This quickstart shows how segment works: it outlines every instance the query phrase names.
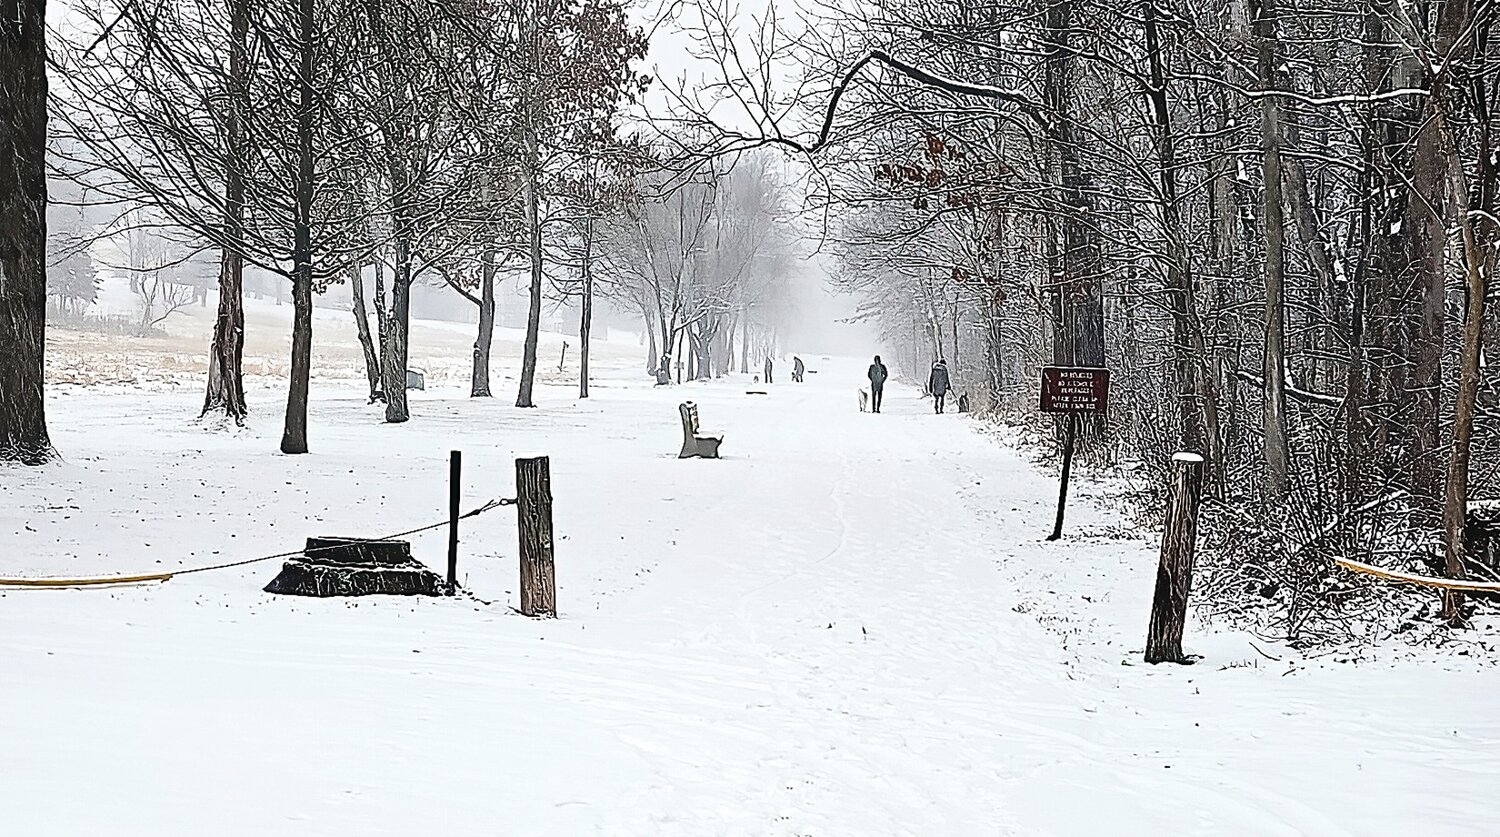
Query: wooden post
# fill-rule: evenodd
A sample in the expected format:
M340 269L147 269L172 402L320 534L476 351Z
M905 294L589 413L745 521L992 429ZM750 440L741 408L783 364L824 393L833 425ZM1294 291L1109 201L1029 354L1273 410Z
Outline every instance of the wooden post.
M1194 562L1196 534L1204 464L1203 456L1193 453L1179 452L1172 457L1171 480L1157 577L1144 659L1149 663L1171 662L1188 663L1181 647Z
M550 462L548 457L516 459L516 482L520 555L520 610L526 616L556 617L552 499L550 484Z
M1055 541L1061 538L1075 438L1077 418L1077 412L1069 412L1065 436L1065 442L1061 473L1059 499L1054 528L1051 534L1047 537L1047 541Z
M460 475L461 471L461 452L455 450L450 453L450 489L449 496L450 502L447 580L447 592L450 596L456 593L457 583L458 537L460 513L461 491Z

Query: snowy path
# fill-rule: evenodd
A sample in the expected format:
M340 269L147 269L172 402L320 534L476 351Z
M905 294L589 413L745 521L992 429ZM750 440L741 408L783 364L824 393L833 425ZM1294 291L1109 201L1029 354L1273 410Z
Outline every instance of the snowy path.
M964 835L1493 833L1487 800L1500 777L1500 732L1490 668L1447 661L1363 664L1262 661L1239 636L1188 631L1206 661L1192 668L1121 665L1138 661L1155 557L1148 540L1108 537L1120 523L1081 490L1064 542L1044 544L1056 484L1011 448L959 415L937 416L909 390L894 391L881 417L854 411L856 365L814 361L809 383L748 397L741 381L656 390L607 379L587 404L548 388L536 412L436 395L418 400L410 425L380 426L371 411L326 391L314 408L311 457L274 456L276 393L257 394L258 426L238 436L209 435L185 422L195 397L56 395L51 408L67 463L41 472L0 471L0 575L144 571L272 552L312 534L377 534L442 517L446 450L463 448L472 499L509 493L512 457L545 452L554 458L561 620L537 623L514 615L514 519L507 511L477 519L465 532L463 570L483 600L289 600L260 593L274 566L192 576L147 589L0 592L0 831L28 835ZM705 428L726 432L723 462L678 461L677 399L699 400ZM418 557L440 564L442 536L417 540Z

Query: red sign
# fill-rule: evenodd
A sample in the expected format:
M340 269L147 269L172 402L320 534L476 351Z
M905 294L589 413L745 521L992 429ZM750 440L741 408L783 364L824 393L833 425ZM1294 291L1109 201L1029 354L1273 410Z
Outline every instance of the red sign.
M1040 408L1042 412L1054 413L1061 412L1101 413L1106 411L1109 385L1109 370L1103 368L1081 367L1045 367L1042 372Z

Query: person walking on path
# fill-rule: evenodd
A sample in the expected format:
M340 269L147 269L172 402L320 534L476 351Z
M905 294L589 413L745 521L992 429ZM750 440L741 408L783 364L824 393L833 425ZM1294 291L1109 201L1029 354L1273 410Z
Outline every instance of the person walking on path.
M867 374L871 387L871 401L873 413L880 413L883 394L883 387L888 377L888 370L881 360L879 355L875 355Z
M799 356L793 356L793 369L792 378L793 382L799 383L803 382L805 374L805 365Z
M935 412L939 414L944 413L945 397L951 387L949 375L945 360L940 358L934 363L929 380L929 390L934 397Z
M767 355L764 366L764 382L770 385L773 381L772 377L773 369L773 361L771 356Z

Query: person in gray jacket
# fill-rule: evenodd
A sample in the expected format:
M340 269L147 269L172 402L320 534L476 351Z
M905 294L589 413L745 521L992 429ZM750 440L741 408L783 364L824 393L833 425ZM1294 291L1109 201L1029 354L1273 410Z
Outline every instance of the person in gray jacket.
M949 375L945 360L940 358L934 363L929 380L929 390L934 398L935 412L940 414L944 412L945 402L945 397L951 388Z
M879 355L875 355L867 374L871 387L871 404L873 413L880 413L883 395L883 387L888 377L888 372Z

